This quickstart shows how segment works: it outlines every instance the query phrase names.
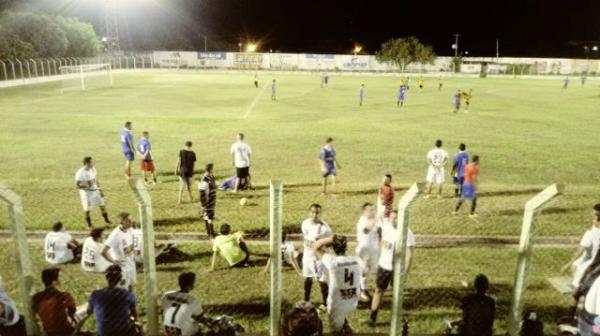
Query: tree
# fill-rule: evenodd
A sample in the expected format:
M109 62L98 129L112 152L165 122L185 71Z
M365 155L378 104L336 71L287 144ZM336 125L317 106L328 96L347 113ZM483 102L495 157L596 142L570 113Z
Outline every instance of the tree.
M74 18L56 16L55 21L65 34L68 42L68 46L65 55L72 57L92 57L97 55L102 49L102 45L91 24L80 21Z
M33 48L35 57L60 57L64 56L68 46L68 42L65 32L49 17L45 15L40 15L32 13L17 13L6 11L0 15L0 20L5 28L18 37L23 42L29 43Z
M35 53L33 46L29 43L21 40L18 36L2 25L0 25L0 59L28 59L34 57Z
M407 65L416 62L424 64L427 63L434 63L436 56L431 46L423 45L415 36L409 36L411 37L391 39L383 43L380 50L376 54L376 58L379 62L386 63L399 67L401 71L404 71Z

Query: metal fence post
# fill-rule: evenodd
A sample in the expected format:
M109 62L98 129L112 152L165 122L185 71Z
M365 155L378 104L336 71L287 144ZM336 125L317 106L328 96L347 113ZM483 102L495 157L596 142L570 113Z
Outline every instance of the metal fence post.
M270 336L278 336L279 330L279 324L281 313L282 294L281 287L282 287L281 280L281 265L282 261L281 250L282 223L283 213L283 185L281 181L277 180L272 180L270 184L270 256L271 260L270 269Z
M36 77L40 76L38 75L37 64L35 61L36 60L31 59L30 60L32 63L34 67L34 71L35 77Z
M3 73L4 76L4 80L8 80L7 77L7 73L6 66L5 62L4 62L0 60L0 63L2 63Z
M154 336L160 335L158 323L158 292L156 280L155 242L151 198L142 180L140 179L131 179L130 185L139 208L140 224L143 231L143 236L144 242L143 246L144 272L145 279L144 283L146 311L146 330L145 335Z
M13 62L11 60L7 60L11 65L12 73L13 77L12 78L14 81L16 78L15 67Z
M44 60L40 60L41 70L41 75L44 76L45 76L44 65Z
M511 307L509 314L508 329L510 336L518 336L520 331L520 322L522 318L523 303L522 299L526 284L532 255L532 247L533 249L532 239L534 235L535 222L541 208L543 206L562 193L564 186L555 184L548 187L526 202L525 207L518 256Z
M396 233L396 238L394 256L394 278L392 310L392 316L390 332L390 336L402 336L403 295L405 280L404 271L405 267L408 229L409 229L410 212L409 210L424 189L424 183L414 183L398 202L398 221Z
M23 313L25 320L27 335L40 335L35 314L33 310L31 299L33 283L32 268L29 253L29 248L25 231L25 218L22 203L20 197L2 184L0 184L0 199L7 204L12 224L12 234L13 240L16 245L15 253L17 278L19 278L19 287L20 300L23 306Z

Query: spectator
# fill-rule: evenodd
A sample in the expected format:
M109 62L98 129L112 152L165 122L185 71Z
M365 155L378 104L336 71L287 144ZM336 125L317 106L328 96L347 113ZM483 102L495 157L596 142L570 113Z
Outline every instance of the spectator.
M192 141L186 141L185 148L180 150L177 164L176 168L175 175L179 176L180 182L181 182L178 197L178 204L181 204L182 196L184 187L187 189L191 203L193 201L192 186L193 177L194 173L194 167L196 160L196 155L192 148Z
M162 299L162 307L164 316L163 320L166 336L193 336L198 334L199 330L198 322L204 322L207 320L204 316L200 302L190 293L194 288L196 275L191 272L181 273L178 279L180 290L165 293Z
M461 304L461 308L463 316L461 320L450 322L451 327L457 326L459 331L460 336L493 336L493 326L495 315L495 300L486 294L489 288L489 280L485 275L480 274L476 276L474 285L476 293L470 294L463 298Z
M235 188L236 179L237 179L236 175L234 175L229 178L223 181L219 186L219 190L234 190Z
M0 335L13 336L26 336L26 330L24 321L23 317L19 315L14 302L3 289L0 289Z
M579 313L578 318L579 333L583 336L587 336L600 335L600 325L598 322L600 315L600 277L596 276L595 280L585 295L583 307Z
M391 184L392 180L392 176L390 174L386 174L383 178L383 182L379 189L379 196L377 206L377 216L388 218L393 209L393 206L395 194L394 188Z
M318 309L310 302L301 301L297 303L283 314L281 321L279 335L288 336L323 336L323 325L319 317Z
M102 289L96 290L91 294L87 311L88 315L95 314L96 320L97 332L99 336L108 336L123 335L132 336L140 334L135 324L137 318L136 303L136 299L133 293L122 288L117 287L121 281L122 277L122 271L120 266L116 265L112 265L106 270L107 287Z
M216 202L217 192L217 187L213 173L213 163L208 163L205 168L205 171L200 180L198 186L200 194L201 206L201 213L205 223L207 236L212 240L215 237L214 228L214 222Z
M213 245L213 255L210 269L207 271L212 272L216 265L218 253L227 261L231 268L238 267L249 267L249 259L250 253L243 239L243 232L239 231L234 233L231 233L230 225L225 223L221 225L220 231L221 235L217 236L214 240Z
M600 203L594 205L592 217L592 227L585 232L580 242L580 248L574 256L562 269L564 273L570 269L573 271L573 276L572 287L577 288L585 272L592 263L600 249Z
M45 242L45 253L46 261L51 264L60 264L69 262L74 260L78 260L81 258L82 246L75 240L74 240L70 234L64 231L64 226L62 222L59 221L52 225L52 231L46 235Z
M246 184L247 188L253 189L252 188L250 173L250 160L252 152L251 148L248 144L244 142L244 134L239 132L237 141L231 147L232 163L236 169L236 183L234 193L241 189L242 183Z
M59 278L60 272L60 268L50 268L42 271L41 276L45 289L35 294L32 299L33 310L37 315L41 323L46 336L57 336L72 335L75 329L76 319L75 317L76 307L75 302L72 296L67 292L62 292L57 289L60 283Z
M108 260L103 257L102 252L105 246L103 243L103 229L98 228L92 230L89 237L84 241L83 248L81 263L81 266L84 271L91 272L95 272L104 273L110 264Z

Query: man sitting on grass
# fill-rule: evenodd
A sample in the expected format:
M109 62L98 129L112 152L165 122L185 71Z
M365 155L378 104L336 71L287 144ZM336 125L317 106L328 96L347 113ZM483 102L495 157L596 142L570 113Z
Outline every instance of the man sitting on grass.
M225 223L221 225L220 232L222 234L216 237L213 242L213 253L211 265L208 271L210 272L214 271L216 265L218 254L219 254L227 261L231 268L238 267L249 267L249 261L250 253L243 239L243 232L239 231L231 234L231 228L229 224Z
M165 329L166 336L192 336L199 335L199 324L207 320L203 314L203 310L200 303L190 292L194 289L196 276L193 272L186 272L179 275L178 279L180 290L174 291L166 292L162 299L163 318L163 322Z
M462 319L448 323L448 328L458 327L458 335L463 336L493 336L493 326L495 315L495 300L487 294L489 287L489 280L484 274L478 274L475 279L474 285L476 292L465 297L461 300Z
M76 320L75 315L77 307L73 298L68 292L62 292L56 288L60 283L59 278L60 272L60 268L50 268L42 271L41 276L45 289L35 294L32 299L33 310L37 315L41 323L46 336L55 336L72 335L75 329Z
M81 257L82 248L81 244L74 240L70 234L64 231L64 226L62 222L58 221L52 225L52 231L46 235L45 242L45 257L47 262L55 265L70 262L74 260L79 260Z

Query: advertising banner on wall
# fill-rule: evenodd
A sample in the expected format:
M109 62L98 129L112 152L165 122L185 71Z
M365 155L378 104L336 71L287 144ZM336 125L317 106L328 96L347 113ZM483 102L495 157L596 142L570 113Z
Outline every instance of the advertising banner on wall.
M244 69L250 69L261 68L263 61L263 54L259 53L236 53L235 55L234 66Z

